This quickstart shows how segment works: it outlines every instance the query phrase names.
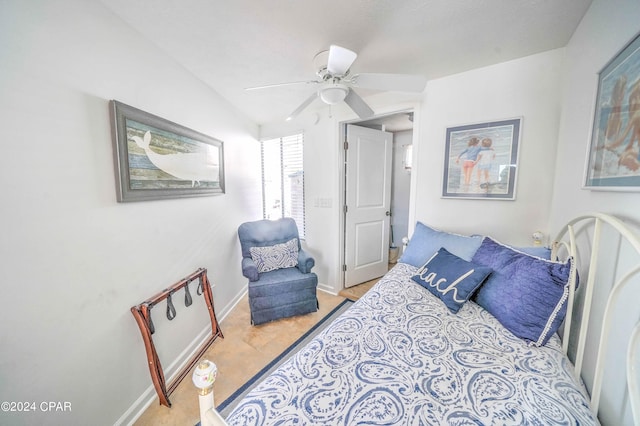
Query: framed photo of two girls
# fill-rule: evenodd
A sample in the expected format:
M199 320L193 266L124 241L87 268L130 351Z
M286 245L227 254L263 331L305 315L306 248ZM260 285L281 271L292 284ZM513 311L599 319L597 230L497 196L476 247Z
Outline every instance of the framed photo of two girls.
M442 193L443 198L493 199L498 200L515 200L515 194L518 150L521 133L522 117L504 120L465 125L447 128L446 135L444 174Z

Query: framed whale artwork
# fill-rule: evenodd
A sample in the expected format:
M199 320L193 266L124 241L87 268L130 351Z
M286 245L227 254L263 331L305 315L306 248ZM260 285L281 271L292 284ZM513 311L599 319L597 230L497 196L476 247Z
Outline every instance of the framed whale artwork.
M223 142L167 120L114 100L110 104L112 127L117 196L118 202L124 202L217 195L225 192L224 179Z

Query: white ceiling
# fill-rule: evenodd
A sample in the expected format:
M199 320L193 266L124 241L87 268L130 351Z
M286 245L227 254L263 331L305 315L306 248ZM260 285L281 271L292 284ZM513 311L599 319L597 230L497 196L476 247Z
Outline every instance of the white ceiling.
M250 91L244 91L246 87L285 82L316 79L313 56L335 43L360 54L351 69L353 73L364 72L420 74L432 79L565 46L592 0L232 0L100 0L112 11L259 124L282 121L315 90L314 86L305 84ZM373 93L359 92L364 96Z

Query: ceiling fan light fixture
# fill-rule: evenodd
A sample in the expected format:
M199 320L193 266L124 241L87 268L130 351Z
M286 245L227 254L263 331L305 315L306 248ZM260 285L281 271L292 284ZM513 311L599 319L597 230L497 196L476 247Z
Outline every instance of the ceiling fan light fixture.
M336 45L331 45L329 49L316 54L313 61L318 79L309 81L300 81L280 83L247 88L247 90L302 84L317 84L317 89L287 117L286 121L291 121L319 97L323 103L331 106L343 102L362 119L372 117L374 112L354 89L368 89L388 91L423 93L427 81L425 76L421 75L377 73L367 73L351 74L351 67L359 54L346 48Z
M346 86L341 84L334 84L320 90L320 97L325 104L333 105L343 101L346 97L350 89Z

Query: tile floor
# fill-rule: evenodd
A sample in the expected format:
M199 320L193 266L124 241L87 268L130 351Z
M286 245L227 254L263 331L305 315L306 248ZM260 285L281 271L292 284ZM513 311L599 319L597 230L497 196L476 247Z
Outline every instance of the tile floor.
M214 386L214 396L216 405L222 402L307 331L347 297L355 300L367 291L377 280L372 281L344 290L336 296L318 290L319 311L311 314L285 319L257 326L251 326L248 304L246 297L221 321L220 325L225 339L217 339L203 356L216 364L218 373ZM151 404L134 424L138 426L185 425L195 425L199 420L198 393L191 381L189 374L178 386L169 398L173 406L169 408L160 405L157 401Z

